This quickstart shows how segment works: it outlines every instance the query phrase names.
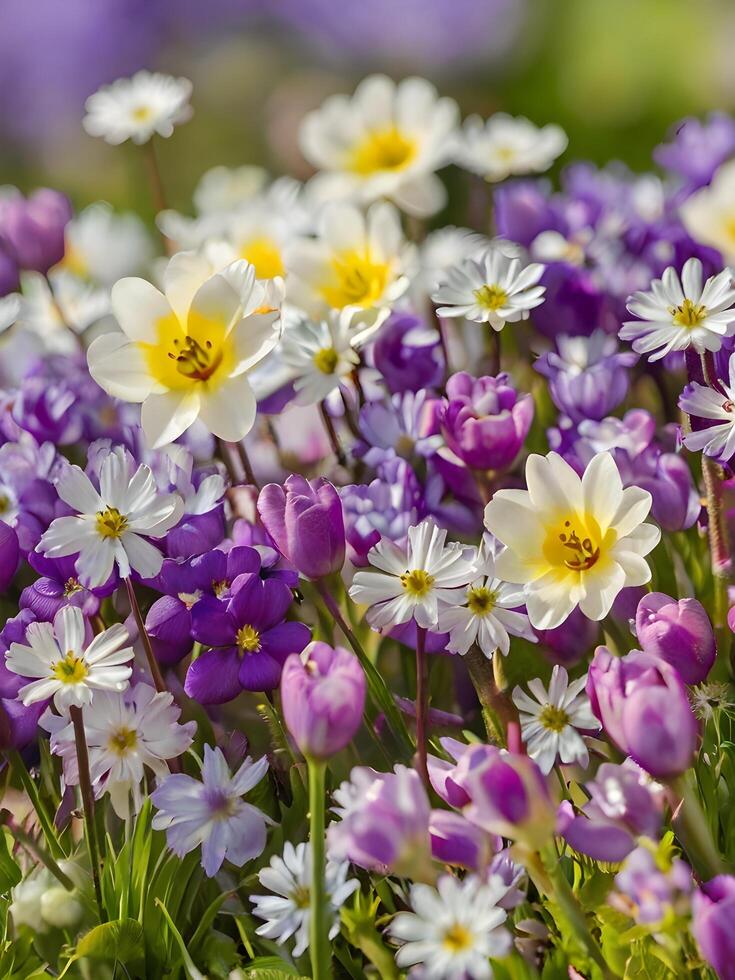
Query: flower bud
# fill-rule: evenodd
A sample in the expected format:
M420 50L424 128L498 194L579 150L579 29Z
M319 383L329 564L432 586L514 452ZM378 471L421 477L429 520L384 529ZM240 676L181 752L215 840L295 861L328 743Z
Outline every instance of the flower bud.
M664 594L654 592L643 597L638 605L636 615L636 630L638 638L644 652L668 662L675 669L686 684L697 684L703 681L714 664L716 653L714 632L705 609L695 598L685 598L677 601Z
M65 249L64 232L73 212L67 197L59 192L48 188L41 188L25 198L19 193L10 196L0 204L0 232L12 251L21 269L36 271L45 274L63 258Z
M301 654L290 654L284 666L280 686L283 715L288 729L305 757L324 760L337 753L351 741L360 726L366 697L366 682L363 670L355 655L341 647L333 648L324 642L314 642L309 644Z
M485 831L470 822L459 813L445 810L432 810L429 829L433 859L439 862L476 871L484 870L492 854L499 850L501 843L500 838Z
M732 926L735 921L735 877L730 875L719 875L702 885L700 890L693 895L693 916L692 931L704 958L712 966L720 980L735 980L735 931Z
M81 920L84 910L82 905L73 892L71 893L61 885L56 885L46 890L41 896L40 903L40 910L42 918L51 926L58 928L67 929L75 927Z

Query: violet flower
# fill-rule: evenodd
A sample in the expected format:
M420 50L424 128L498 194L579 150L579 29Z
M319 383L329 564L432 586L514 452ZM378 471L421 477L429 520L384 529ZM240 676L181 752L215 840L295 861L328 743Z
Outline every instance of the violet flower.
M692 932L704 957L713 968L720 980L735 980L735 932L732 927L735 920L735 878L731 875L719 875L701 885L700 889L694 893L692 902L693 912Z
M20 552L17 534L14 529L0 519L0 592L5 591L13 579L18 567Z
M347 556L354 566L363 567L368 566L367 553L383 536L399 545L405 544L408 527L418 522L417 510L406 502L406 488L403 483L377 478L367 485L349 485L339 489L343 508L347 549Z
M667 870L662 869L649 849L640 846L629 854L615 878L615 884L622 901L618 900L618 906L624 908L637 924L655 928L673 915L683 915L688 911L691 892L694 887L690 868L682 859L674 858Z
M677 175L684 183L685 191L689 193L709 183L718 167L735 154L735 120L723 112L712 112L705 121L690 117L680 121L672 127L671 141L657 146L653 152L653 158L661 166Z
M369 466L375 467L382 462L398 457L404 459L430 457L444 443L439 428L440 400L423 390L416 392L409 391L393 395L389 402L367 402L360 411L358 426L365 442L356 448L356 454L361 456Z
M63 258L65 249L64 230L72 215L71 203L63 193L47 188L35 190L27 199L17 192L4 197L0 203L0 233L9 246L21 268L45 274Z
M643 651L667 662L674 668L685 683L692 685L704 681L713 665L716 657L715 634L706 611L700 602L693 598L684 598L677 601L662 593L654 592L645 595L639 602L636 613L636 632Z
M41 577L24 589L21 595L19 605L21 609L27 608L33 611L39 620L51 621L59 610L65 605L78 606L87 617L91 617L99 611L101 599L112 594L120 582L115 570L106 583L99 587L89 588L80 583L75 566L76 555L53 559L32 551L28 557L29 564Z
M431 329L418 317L409 313L398 312L391 315L381 328L372 348L373 363L392 394L398 394L408 391L416 392L422 389L439 388L444 372L438 335L435 329Z

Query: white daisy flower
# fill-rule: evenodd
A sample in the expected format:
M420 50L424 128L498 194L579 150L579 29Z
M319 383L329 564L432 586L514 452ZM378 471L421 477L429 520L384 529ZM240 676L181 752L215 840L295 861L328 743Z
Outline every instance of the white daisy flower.
M204 253L182 252L170 259L165 272L163 294L146 280L131 277L118 281L112 289L112 307L123 332L98 336L88 348L90 374L110 395L132 402L142 402L141 423L146 438L153 449L174 441L199 418L214 435L236 443L246 435L255 421L256 400L247 375L275 346L279 338L280 280L270 283L256 282L254 268L241 260L225 267L222 271L213 272L212 262Z
M293 957L300 957L309 947L311 870L311 846L302 842L295 847L288 840L284 846L283 857L273 856L268 867L262 869L258 876L261 885L274 895L254 895L250 897L254 906L253 914L266 922L256 929L256 934L283 944L292 937L296 939L293 951ZM340 930L338 911L349 896L360 887L357 879L348 879L349 862L338 862L328 859L326 863L325 878L329 909L328 913L330 921L329 938L334 939Z
M553 452L544 457L533 453L526 462L526 490L498 490L485 508L485 527L508 547L496 559L496 574L503 580L524 585L526 609L532 626L539 630L558 627L577 606L590 620L599 621L607 615L618 593L625 587L644 585L652 576L644 556L654 549L660 538L659 528L643 522L651 509L651 493L635 486L625 488L611 453L599 453L589 462L582 479L561 456Z
M123 819L129 816L129 799L132 794L135 813L139 810L144 798L141 785L146 767L160 780L170 773L166 760L176 758L190 747L196 728L196 722L178 723L181 711L169 692L158 693L149 684L139 683L122 693L98 692L84 713L84 725L89 754L90 777L97 797L109 792L114 811ZM50 749L63 760L64 778L67 785L78 785L79 775L73 726L67 717L59 716L47 711L40 720L41 727L51 734Z
M198 214L217 213L229 214L257 196L267 186L268 174L264 168L251 165L244 165L234 168L218 165L205 172L199 180L193 194L193 201Z
M67 467L57 481L56 488L60 498L77 513L72 516L63 516L54 520L41 538L37 550L53 559L79 553L76 564L80 582L89 588L101 586L108 580L116 565L123 580L135 571L143 578L150 578L159 573L163 559L162 553L147 539L162 537L178 523L183 513L183 501L178 494L159 493L149 466L141 465L133 471L134 462L122 447L117 446L102 462L98 491L84 472L76 465Z
M601 725L592 713L590 702L584 691L587 675L569 683L567 671L563 666L554 665L548 692L539 678L529 681L527 687L535 699L530 698L518 685L513 690L512 699L520 714L521 734L529 755L546 775L550 772L558 758L564 764L578 763L585 769L589 762L589 752L580 731L598 731Z
M419 247L419 270L412 284L421 290L421 294L430 296L447 276L452 268L469 258L482 256L488 249L498 248L511 258L522 256L523 250L519 245L500 238L492 239L465 228L448 226L429 233Z
M684 390L679 400L679 408L689 415L709 420L718 423L684 434L683 444L691 451L699 451L722 462L728 462L735 454L735 355L730 358L729 367L729 385L719 380L717 389L692 382Z
M287 274L287 298L294 305L316 319L332 310L348 308L358 311L362 320L372 323L382 322L389 313L392 306L406 291L416 263L416 248L406 241L402 231L399 214L392 205L382 202L371 206L366 214L350 204L332 204L323 210L319 221L317 237L298 239L287 248L285 255Z
M386 197L409 214L427 216L439 210L446 202L446 191L434 172L450 162L459 115L458 107L452 99L439 97L434 86L424 79L412 77L396 83L384 75L373 75L362 81L352 97L337 95L328 98L320 108L304 117L299 136L302 150L307 160L323 172L313 179L314 189L323 201L348 199L364 205Z
M512 117L504 113L497 113L484 122L479 116L470 116L464 125L456 156L458 164L491 182L499 182L510 176L544 172L551 166L555 159L563 153L568 143L567 136L558 125L549 125L539 128L524 117Z
M327 319L318 322L302 319L285 333L279 351L280 358L292 373L296 393L295 404L307 405L323 401L359 363L360 359L355 349L356 338L351 328L352 313L349 309L330 313Z
M441 609L438 620L438 631L450 633L447 650L464 656L476 642L488 660L497 649L504 657L508 654L510 646L509 635L522 637L532 642L538 642L526 615L516 610L525 603L524 588L503 582L495 575L495 562L498 549L496 543L486 534L473 567L472 579L465 592L463 604Z
M154 254L151 240L141 219L132 212L118 213L106 202L98 201L74 216L65 228L65 258L54 268L72 273L81 280L91 280L96 283L111 287L117 279L140 272L146 268Z
M649 361L659 360L672 351L682 351L692 346L700 355L706 351L718 351L722 345L722 338L735 335L735 295L730 271L726 269L702 284L702 265L699 259L691 258L683 266L681 280L674 267L667 267L661 279L652 281L650 291L636 292L628 299L627 310L641 319L624 323L618 335L622 339L632 341L632 347L637 353L649 355Z
M23 295L18 323L40 336L48 350L70 353L78 351L78 344L70 334L69 329L79 335L111 313L110 294L107 288L101 288L69 271L62 266L51 271L48 279L36 273L26 273L23 277Z
M735 264L735 161L728 161L718 168L709 184L694 192L680 205L679 214L686 229L695 240L718 250L726 262Z
M349 593L355 602L370 606L366 620L376 630L390 629L414 618L419 628L436 629L441 604L452 605L460 604L466 596L461 586L466 586L473 575L473 551L458 543L446 544L447 531L438 527L430 518L408 529L408 541L404 548L383 537L368 553L368 562L380 571L359 571L355 574Z
M175 126L188 120L193 112L189 103L193 84L187 79L141 70L130 78L120 78L110 85L104 86L88 98L85 104L86 114L83 120L83 127L89 135L104 138L106 142L116 145L131 139L138 144L146 143L155 134L165 137L171 137Z
M420 966L423 980L489 980L494 974L488 959L505 957L512 949L512 937L505 925L508 913L497 905L508 889L498 875L491 876L487 884L474 874L460 880L450 875L442 875L435 888L425 884L412 885L410 891L411 912L397 913L389 927L389 932L401 945L396 955L396 963L401 968Z
M134 655L127 631L122 624L115 624L97 635L87 644L85 622L79 607L65 606L57 613L53 624L46 622L29 623L26 632L27 645L13 642L6 655L5 665L12 672L34 680L20 688L18 695L26 706L52 697L58 711L64 713L72 706L82 707L92 702L96 692L103 691L123 692L127 687L132 670L129 665Z
M437 314L441 317L465 317L476 322L489 323L494 330L500 331L506 322L516 322L528 317L529 311L543 303L545 287L537 285L545 267L537 263L524 265L518 257L509 257L502 248L494 247L487 250L482 256L470 257L449 271L445 280L434 291L432 299L438 305Z

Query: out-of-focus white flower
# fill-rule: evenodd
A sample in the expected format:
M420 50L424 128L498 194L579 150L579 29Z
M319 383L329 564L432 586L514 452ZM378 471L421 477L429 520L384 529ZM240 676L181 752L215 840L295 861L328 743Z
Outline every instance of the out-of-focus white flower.
M715 173L710 183L690 195L681 205L679 211L684 226L693 238L720 251L725 261L729 263L735 263L735 161L730 161L723 164Z
M142 220L133 212L117 213L107 202L99 201L89 206L71 219L65 230L65 252L63 260L56 268L73 274L82 280L89 280L110 287L117 279L143 271L153 256L152 243Z
M37 273L26 273L23 277L23 294L20 311L17 322L42 338L44 345L50 350L69 353L78 349L78 344L70 334L68 327L75 333L80 334L110 314L111 308L109 291L81 278L63 268L50 271L49 280Z
M557 125L549 125L539 128L524 117L512 117L504 113L496 113L485 122L478 116L472 116L466 120L456 155L457 163L491 182L499 182L509 176L543 172L549 168L554 161L566 148L568 140L563 130Z
M122 143L129 139L138 144L146 143L155 134L165 137L171 137L175 126L188 120L193 112L189 103L192 91L192 83L187 79L141 70L130 78L121 78L110 85L104 86L88 98L85 104L86 112L83 123L86 132L92 136L104 138L106 142L115 145Z

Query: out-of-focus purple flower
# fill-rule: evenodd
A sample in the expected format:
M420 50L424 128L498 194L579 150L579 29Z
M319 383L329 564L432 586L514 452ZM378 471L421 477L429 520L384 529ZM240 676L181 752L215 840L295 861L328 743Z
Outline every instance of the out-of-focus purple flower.
M81 415L75 408L79 395L69 384L63 382L51 383L44 377L32 376L24 379L13 404L12 413L13 418L21 428L29 432L39 441L48 440L60 445L67 445L78 441L83 431L83 423Z
M444 369L437 332L427 327L423 320L411 313L394 313L383 325L372 348L373 362L391 392L398 393L438 387L442 381Z
M735 154L735 120L723 112L712 112L705 122L696 118L687 118L678 122L672 129L671 142L658 145L653 152L654 160L661 166L683 179L687 193L691 192L709 183L718 167Z
M580 816L575 815L571 803L565 801L561 804L557 818L557 830L574 849L599 861L619 862L632 851L639 836L646 836L656 840L661 824L661 797L653 792L646 782L644 775L633 763L618 765L605 763L599 767L594 780L585 785L591 800L582 807Z
M568 667L578 662L590 649L595 643L599 635L600 629L599 624L588 619L577 607L561 626L548 630L536 630L541 651L547 654L552 661Z
M64 230L72 215L71 203L66 195L48 188L42 188L33 192L27 199L18 192L9 194L0 200L0 234L9 246L21 269L35 271L44 274L63 258L65 247Z
M211 649L202 652L189 666L185 682L185 690L188 695L204 704L218 704L231 700L244 690L269 691L278 686L283 665L289 654L301 652L310 639L310 631L304 623L286 622L284 618L292 600L291 590L284 583L274 579L262 580L257 573L246 573L237 577L232 584L230 600L223 602L212 595L203 595L192 608L192 637Z
M349 860L361 867L384 874L390 873L419 880L431 880L431 874L427 872L431 864L429 833L430 804L417 771L398 764L393 772L381 773L366 767L357 767L352 770L350 780L342 783L332 796L337 805L333 808L340 819L330 824L327 834L329 856L334 860Z
M19 604L21 609L26 608L32 610L38 620L51 622L59 610L66 605L78 606L88 618L98 612L101 598L109 595L116 589L119 579L115 570L106 584L98 588L90 589L79 583L75 566L76 556L53 559L32 551L27 558L31 566L41 577L22 591Z
M565 335L574 336L588 335L598 328L613 333L612 328L617 329L611 302L606 296L599 280L590 270L564 262L549 262L539 283L546 289L544 304L533 312L533 322L539 332L550 338L554 338L563 331Z
M419 520L415 507L406 504L405 484L377 478L367 485L349 485L339 489L343 507L348 558L356 567L368 566L367 553L383 536L400 545L405 542L408 528Z
M613 656L607 648L601 646L597 650L589 670L586 688L594 714L601 722L605 731L618 747L654 777L667 778L682 774L691 764L698 737L698 725L689 702L685 686L676 671L664 661L637 650L621 658Z
M448 447L469 467L484 470L499 470L510 466L520 452L533 420L534 404L531 394L518 395L505 373L492 377L473 378L468 372L459 372L449 378L446 385L447 399L442 408L441 426Z
M15 529L21 551L24 555L31 551L56 515L59 499L52 482L57 459L55 447L49 442L39 444L29 433L22 433L17 442L8 442L0 447L0 519Z
M463 760L470 748L468 744L450 737L445 737L440 740L442 748L446 754L450 756L451 762L430 754L427 759L429 778L434 791L447 803L451 806L459 809L469 803L470 797L461 785L462 775L464 771Z
M366 683L364 671L355 655L342 647L333 648L324 642L313 642L299 655L294 653L287 659L283 669L280 688L282 709L287 728L304 756L317 759L326 759L337 753L351 741L361 724L366 694Z
M8 245L0 240L0 297L6 296L10 293L18 291L20 287L20 283L18 263L11 253Z
M359 414L359 428L365 443L356 447L356 454L361 455L369 466L377 467L380 463L397 458L408 460L414 457L430 457L444 443L439 428L440 399L431 396L425 390L417 392L409 391L391 396L390 403L373 401L364 405Z
M21 749L31 743L36 737L39 719L48 706L45 700L25 707L20 700L0 699L0 750Z
M258 499L258 512L268 533L281 553L305 578L318 579L341 570L345 559L345 533L341 500L335 487L323 478L311 481L295 474L288 477L283 486L270 484L263 488Z
M622 868L616 876L615 883L618 893L618 903L638 924L653 927L659 924L668 916L687 914L691 896L694 886L690 868L683 860L674 857L669 870L662 870L651 851L644 847L638 847L627 856Z
M686 684L697 684L703 681L714 664L716 653L715 635L707 612L697 599L685 598L677 601L664 594L655 592L644 596L638 605L636 616L636 632L643 652L662 659L673 666Z
M17 569L20 553L17 535L14 529L4 522L0 520L0 593L6 589L14 577Z
M556 339L556 349L541 356L535 363L534 368L549 379L549 391L556 406L576 423L586 419L600 420L618 407L626 397L629 386L628 369L636 363L638 356L634 351L619 352L616 339L597 329L590 337L574 337L559 335Z
M500 838L471 823L460 813L444 810L431 810L429 829L433 859L439 862L476 871L481 871L486 868L491 857L499 848L501 843Z
M703 884L694 894L692 902L693 914L692 931L702 954L715 971L720 980L735 980L735 932L732 927L735 920L735 877L730 875L719 875Z
M510 855L510 848L506 847L493 856L486 873L488 878L499 877L507 889L506 893L497 903L499 907L511 910L526 900L526 871L523 865L517 863Z

